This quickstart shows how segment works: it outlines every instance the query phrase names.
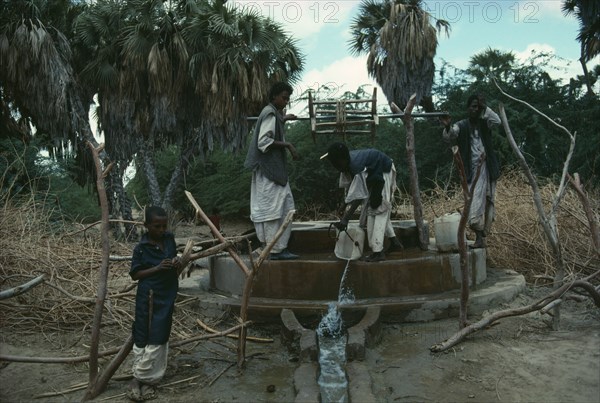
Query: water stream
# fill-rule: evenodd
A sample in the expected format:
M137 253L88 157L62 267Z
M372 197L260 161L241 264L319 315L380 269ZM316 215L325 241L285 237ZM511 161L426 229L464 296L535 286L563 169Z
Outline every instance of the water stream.
M343 323L342 316L339 310L340 305L351 303L354 301L354 295L351 289L345 283L350 263L348 259L340 284L338 295L338 301L329 304L328 311L319 324L317 329L317 333L319 348L319 360L320 372L318 382L320 389L322 402L339 402L343 403L348 402L348 382L345 371L346 357L346 350L347 336L343 327Z

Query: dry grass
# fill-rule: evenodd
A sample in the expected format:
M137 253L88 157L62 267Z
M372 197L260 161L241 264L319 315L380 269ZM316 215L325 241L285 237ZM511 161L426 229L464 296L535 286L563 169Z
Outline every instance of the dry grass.
M62 223L49 223L49 212L32 200L6 202L0 211L0 288L4 290L23 284L41 274L45 274L45 281L24 294L0 301L0 339L5 341L27 334L41 334L49 340L56 341L56 335L61 332L80 333L83 342L87 342L93 317L99 270L101 263L101 249L99 228L95 227L68 237L62 235L75 232L73 226L68 228ZM135 283L128 276L130 261L110 262L108 290L103 317L102 342L105 347L120 345L130 331L133 318L135 299ZM193 334L204 333L194 321L200 316L192 308L193 297L179 295L176 307L178 314L174 316L173 339L188 337ZM111 255L130 256L133 245L111 241Z
M0 214L0 289L4 290L20 285L41 274L46 274L46 281L26 293L0 302L0 338L5 339L28 333L52 334L67 331L79 332L85 341L88 336L97 288L98 272L101 262L99 231L95 227L68 237L62 235L74 232L74 227L67 228L63 223L49 223L49 212L32 200L4 201ZM489 265L512 269L525 275L530 283L554 275L553 256L538 221L538 217L532 201L531 191L525 180L517 173L508 173L497 183L497 217L488 240ZM600 263L595 256L585 215L574 192L569 189L557 214L561 242L570 277L588 274L600 268ZM103 342L118 345L130 331L135 297L135 284L128 276L129 261L111 262L106 307L103 320ZM461 194L439 188L423 198L425 219L432 223L435 216L460 209L463 203ZM200 315L193 310L192 297L180 296L177 305L178 313L174 316L173 339L177 340L201 332L194 320ZM111 241L111 255L130 255L133 245ZM402 213L396 218L412 218L410 203L401 199L395 209ZM556 186L549 184L541 188L547 209L556 191ZM596 195L590 195L593 211L600 211L600 198ZM306 216L310 219L321 219L316 208Z
M487 240L489 265L514 270L526 276L528 282L536 282L542 279L550 279L555 273L554 257L539 220L538 214L533 202L532 191L525 178L517 171L507 172L498 182L496 198L496 218ZM587 220L579 199L572 189L568 188L556 214L558 223L559 235L568 272L570 278L580 275L590 274L600 268L600 262L593 247ZM435 217L444 213L461 210L463 203L462 193L456 191L448 192L439 188L423 200L425 218L431 223ZM540 191L547 215L558 187L550 183L545 185L540 185ZM600 198L597 193L588 195L594 212L600 212Z

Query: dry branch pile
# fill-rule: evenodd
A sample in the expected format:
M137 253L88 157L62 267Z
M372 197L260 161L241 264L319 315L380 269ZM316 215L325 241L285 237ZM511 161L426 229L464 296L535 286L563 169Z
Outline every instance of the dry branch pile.
M50 338L52 334L71 331L80 334L82 343L87 343L93 317L99 269L101 264L101 250L99 229L95 227L68 237L63 234L77 232L61 223L49 223L49 214L38 204L30 201L3 205L0 211L0 289L5 290L21 285L42 274L46 277L42 283L20 295L0 301L0 335L4 341L20 335L38 333ZM130 332L135 302L135 284L128 275L130 261L111 262L108 283L108 291L103 318L102 341L104 348L120 346ZM195 323L199 316L192 308L191 297L179 296L176 306L177 313L174 317L173 341L206 332ZM130 255L133 245L111 242L111 254L125 256Z
M539 222L539 218L533 202L531 189L523 175L516 171L509 171L498 180L495 204L496 208L496 218L487 240L489 264L494 267L508 268L525 275L528 282L536 282L542 279L551 282L554 272L554 263L552 252ZM567 280L591 274L600 268L600 262L596 256L589 230L589 225L584 211L575 191L569 187L559 207L557 214L560 240L568 270ZM458 191L448 191L438 188L433 193L424 199L424 211L427 219L431 224L436 216L460 210L463 204L462 194ZM557 190L557 185L549 183L539 187L547 212L551 207L551 201ZM588 190L592 210L596 212L596 221L600 210L600 194ZM433 225L429 227L433 236Z

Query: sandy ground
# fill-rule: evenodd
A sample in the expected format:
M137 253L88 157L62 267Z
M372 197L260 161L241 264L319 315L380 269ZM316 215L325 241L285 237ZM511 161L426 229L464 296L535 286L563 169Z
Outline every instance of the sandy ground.
M562 310L562 325L560 331L551 331L548 319L536 313L520 317L506 318L490 328L475 335L445 353L432 354L427 351L428 347L450 336L457 328L457 322L453 320L438 321L424 324L399 324L385 327L384 340L368 354L368 361L378 401L386 402L397 401L549 402L600 402L600 316L597 308L592 305L582 306L568 303ZM521 295L511 306L524 305L532 301L531 295Z
M551 331L548 317L537 313L505 319L490 328L480 332L445 353L431 354L428 347L447 338L457 330L457 319L451 319L419 324L384 324L382 342L368 351L366 358L376 399L382 402L600 402L600 310L589 301L581 303L566 301L562 309L562 326L560 331ZM294 402L293 374L299 363L297 357L282 345L279 325L251 327L250 335L273 338L273 343L247 343L247 368L241 372L236 367L236 341L224 337L171 350L167 374L160 387L158 401L181 402ZM71 386L87 382L87 364L37 364L0 362L0 402L61 402L80 401L84 390L67 392ZM0 327L0 353L27 356L64 356L84 354L89 337L78 332L60 332L45 334L11 334ZM130 357L110 382L108 388L96 401L128 402L124 394L129 380ZM490 311L526 305L549 290L530 288L507 306L490 306ZM58 393L54 396L40 397L50 392Z
M451 335L458 326L455 319L416 324L384 324L382 342L368 351L366 361L370 369L374 394L379 402L414 401L469 402L600 402L600 312L590 303L567 302L562 310L562 330L553 332L548 325L548 319L537 313L507 319L477 334L445 353L431 354L428 347ZM224 338L202 342L171 351L168 371L160 389L159 401L180 402L286 402L294 400L293 375L299 360L281 344L279 325L253 327L252 335L274 338L272 343L249 343L247 349L248 363L244 372L236 369L236 345L234 340ZM40 398L43 393L66 391L72 386L87 380L87 365L10 363L2 362L0 372L0 402L54 402L79 401L83 392L79 391ZM61 356L81 353L79 334L2 335L4 342L0 346L2 354ZM124 395L130 362L126 361L107 389L96 401L129 401ZM511 306L527 304L544 290L529 290L514 301Z

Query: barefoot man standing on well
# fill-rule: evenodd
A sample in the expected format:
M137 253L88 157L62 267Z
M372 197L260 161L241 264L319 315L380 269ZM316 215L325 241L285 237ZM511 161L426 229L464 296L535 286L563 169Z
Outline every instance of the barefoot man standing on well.
M494 203L496 182L500 174L500 167L492 143L492 128L501 123L499 116L487 106L484 97L478 94L469 96L467 103L468 118L451 125L451 117L447 115L439 118L444 127L443 134L444 140L458 145L470 190L478 168L480 157L485 154L481 167L480 175L473 191L473 196L468 223L471 229L475 232L476 238L472 248L482 248L486 247L485 238L490 230L495 214Z

